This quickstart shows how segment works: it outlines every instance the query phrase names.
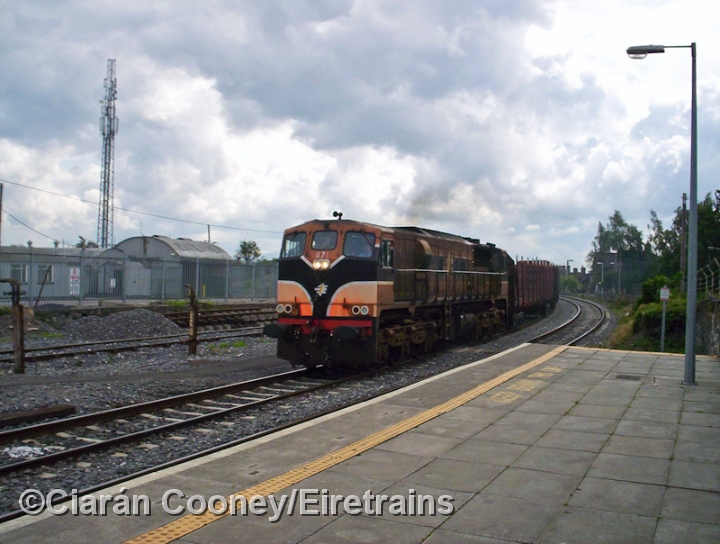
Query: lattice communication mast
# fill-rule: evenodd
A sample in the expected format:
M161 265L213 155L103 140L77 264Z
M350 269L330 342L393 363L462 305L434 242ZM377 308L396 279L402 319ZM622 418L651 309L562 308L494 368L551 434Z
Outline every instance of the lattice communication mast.
M115 102L117 94L117 81L115 75L116 59L108 59L107 70L107 76L104 81L105 93L105 99L100 101L101 105L100 129L103 139L102 164L98 218L98 225L97 242L99 247L104 248L111 247L113 240L113 203L114 181L114 140L119 128Z

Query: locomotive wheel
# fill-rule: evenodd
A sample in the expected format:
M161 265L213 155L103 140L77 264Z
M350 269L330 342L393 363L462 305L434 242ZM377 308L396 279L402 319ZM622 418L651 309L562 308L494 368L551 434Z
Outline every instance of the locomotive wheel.
M378 347L378 360L379 364L384 365L388 363L390 356L390 349L387 343L381 343Z
M424 345L423 347L425 352L431 352L434 347L435 341L434 334L431 330L426 334L425 338Z
M410 357L412 353L413 347L412 342L408 339L406 339L402 345L402 349L401 358L404 360Z

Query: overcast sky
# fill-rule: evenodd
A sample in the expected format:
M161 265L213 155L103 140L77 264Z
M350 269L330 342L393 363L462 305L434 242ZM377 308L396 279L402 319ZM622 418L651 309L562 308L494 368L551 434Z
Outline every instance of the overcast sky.
M418 225L493 242L514 256L535 257L582 266L598 227L618 208L628 221L645 230L653 208L667 226L689 185L691 50L678 48L638 61L627 58L626 47L643 44L686 45L698 42L699 197L720 187L720 3L704 0L425 0L101 1L0 1L0 177L4 183L2 243L52 246L52 238L75 244L79 236L96 241L102 141L97 127L108 58L117 60L119 133L115 145L115 207L194 222L183 222L115 209L114 242L142 234L205 239L211 223L211 239L232 254L241 240L255 239L266 257L277 256L283 229L340 210L346 218L386 225Z

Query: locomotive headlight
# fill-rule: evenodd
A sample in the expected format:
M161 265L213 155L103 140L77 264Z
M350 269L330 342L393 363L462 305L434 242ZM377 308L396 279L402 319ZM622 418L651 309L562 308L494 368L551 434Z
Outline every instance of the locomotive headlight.
M325 270L329 268L330 266L330 261L327 259L317 259L312 262L312 268L315 270Z
M351 310L352 314L355 315L359 315L359 314L361 310L359 306L353 306Z
M360 311L361 315L365 316L368 315L369 311L369 308L366 306L362 306L360 309Z
M289 304L286 304L284 307L284 311L289 314L293 312L293 306Z
M285 306L282 304L278 304L276 307L276 312L279 313L279 314L284 312L285 310Z

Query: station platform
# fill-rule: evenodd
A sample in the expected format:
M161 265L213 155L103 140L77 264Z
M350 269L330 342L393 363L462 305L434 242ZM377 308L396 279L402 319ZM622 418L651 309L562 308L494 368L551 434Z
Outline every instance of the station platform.
M377 542L410 543L671 543L720 542L720 360L698 356L695 385L682 386L684 358L676 355L526 344L354 407L97 493L113 499L107 515L78 514L26 516L0 525L0 543L73 542L174 542L190 544L262 542L342 543ZM111 511L122 486L125 496L148 499L150 515L118 515ZM198 495L210 500L217 513L173 515L166 510L203 509L197 496L189 506L186 498Z

